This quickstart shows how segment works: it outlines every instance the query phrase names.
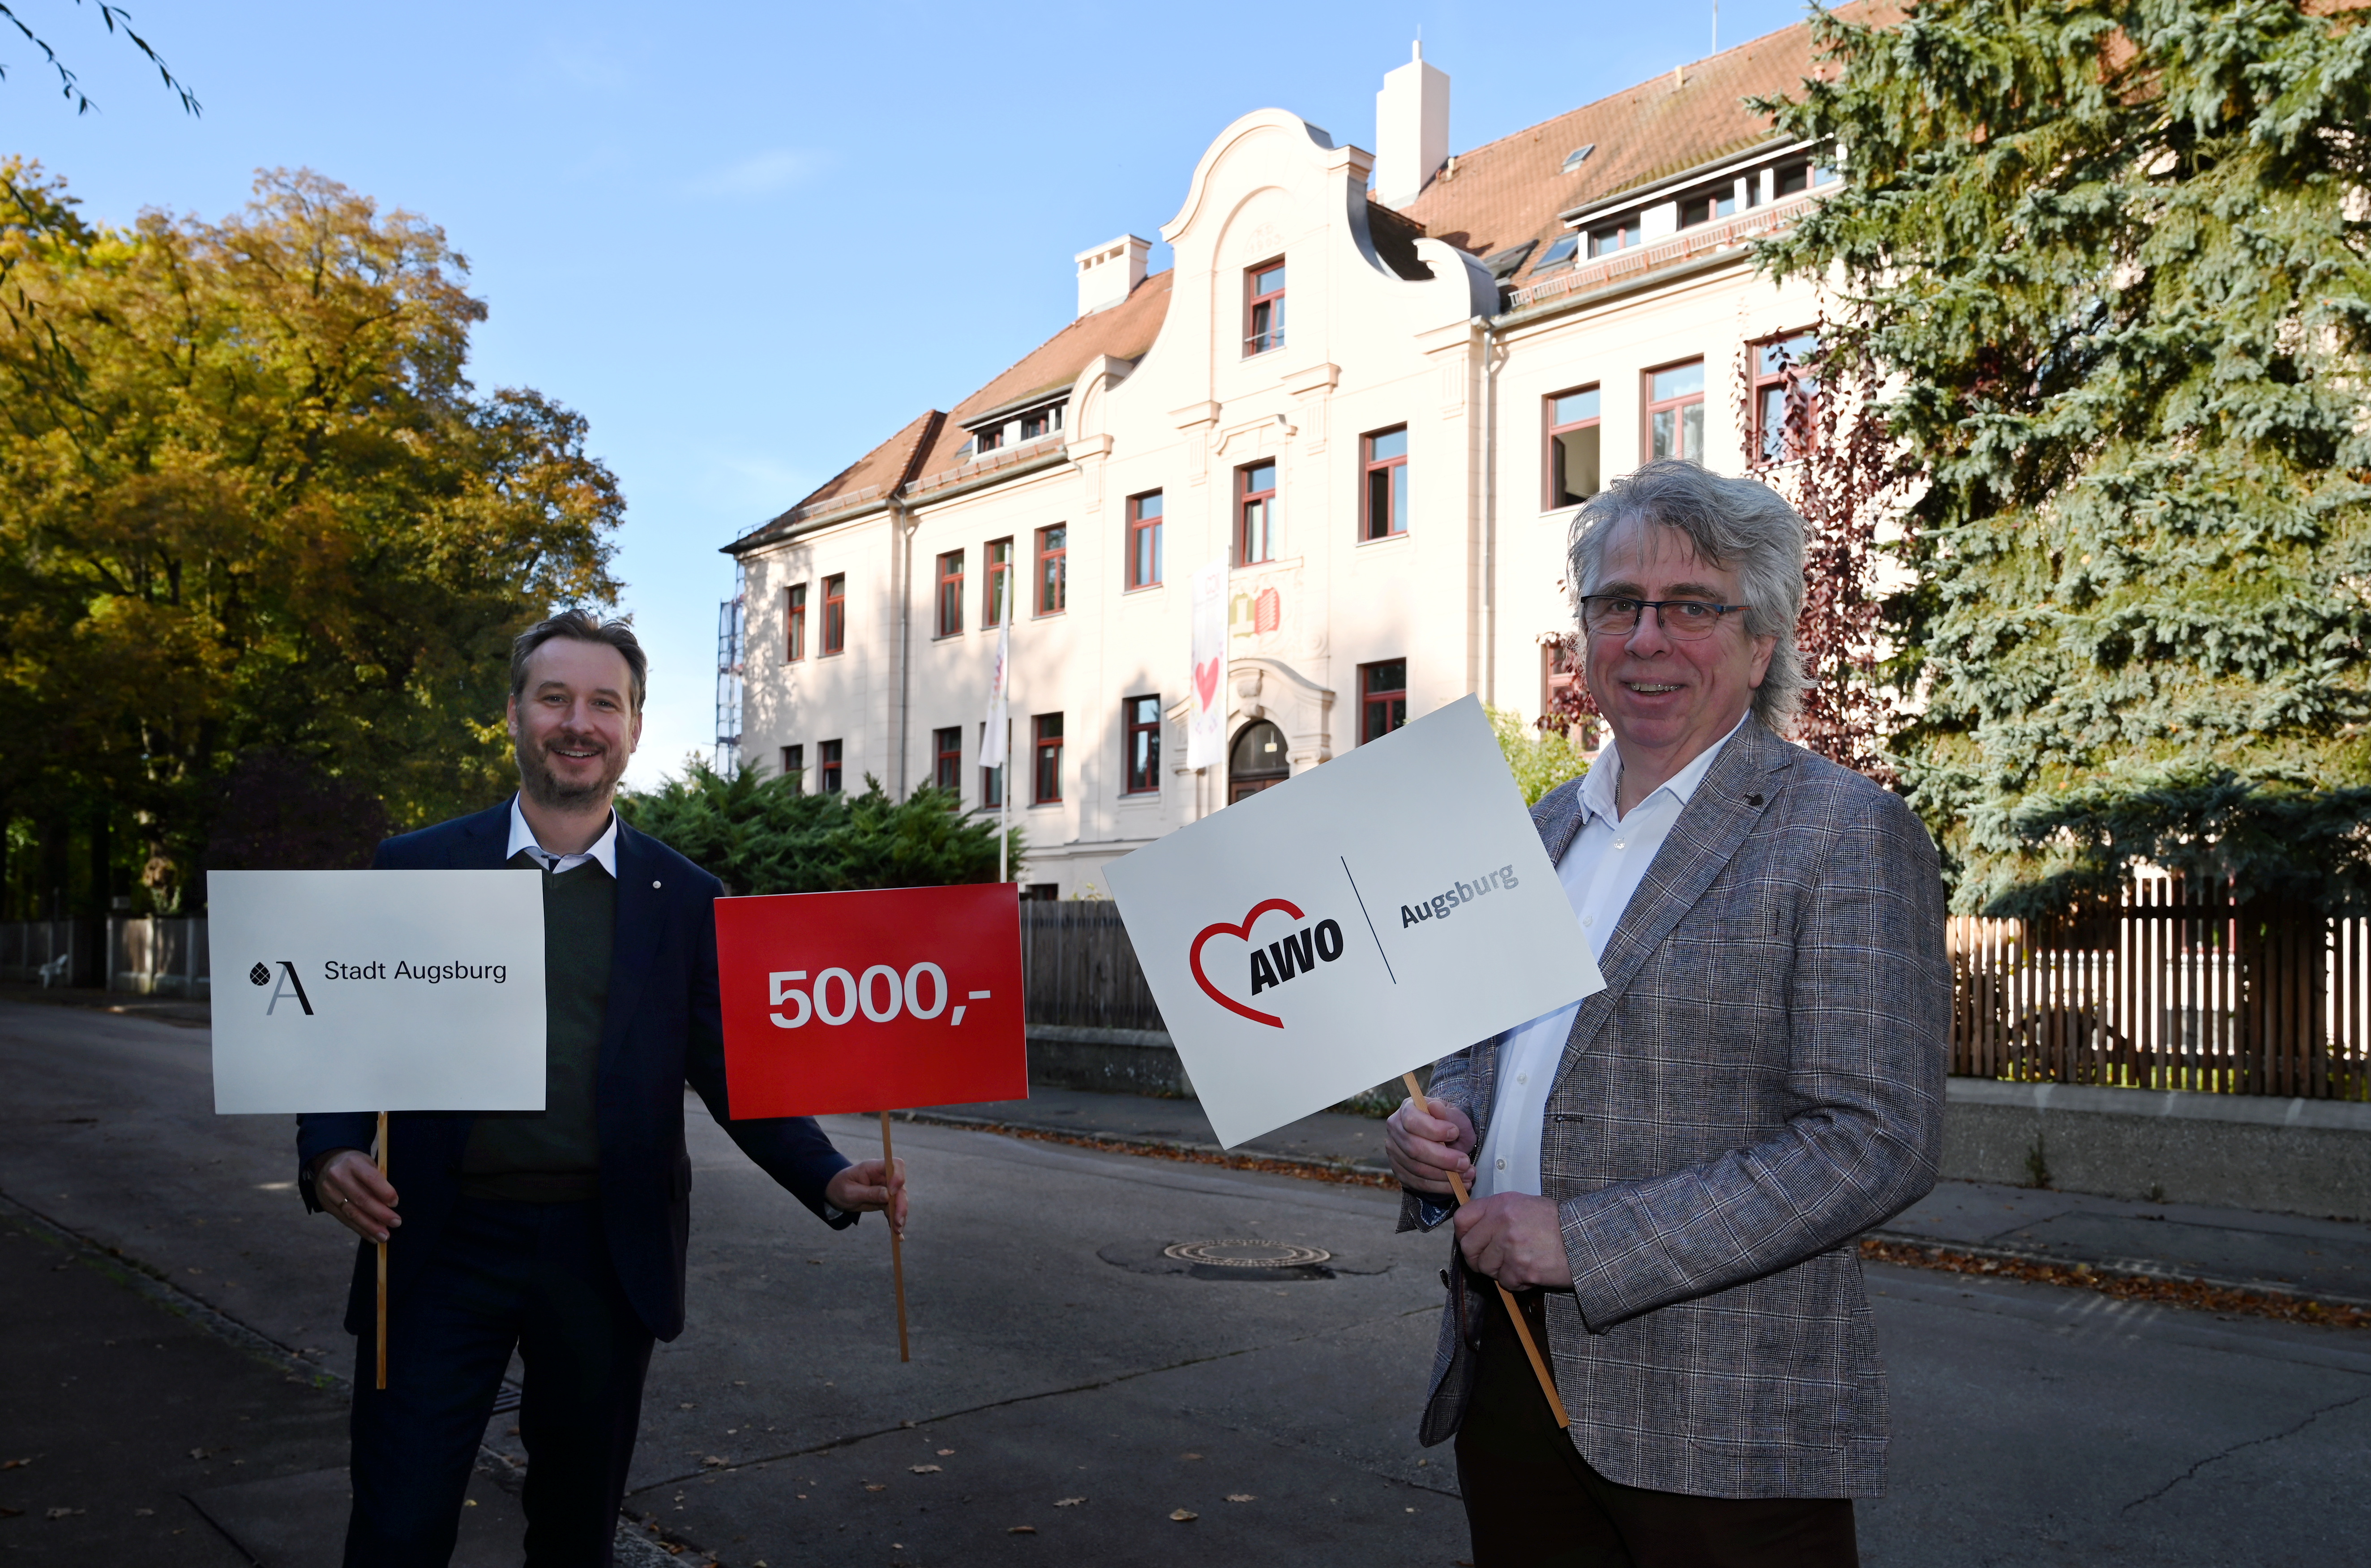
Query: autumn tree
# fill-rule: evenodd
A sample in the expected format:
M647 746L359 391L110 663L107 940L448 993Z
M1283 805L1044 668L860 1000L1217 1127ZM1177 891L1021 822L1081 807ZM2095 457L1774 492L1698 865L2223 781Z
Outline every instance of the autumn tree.
M87 222L59 179L15 162L0 166L0 816L61 821L95 801L131 836L160 906L182 897L229 785L310 769L316 790L361 789L401 828L496 799L506 773L503 710L508 639L557 604L611 599L608 541L623 506L614 478L586 453L584 421L531 389L478 393L464 375L470 329L486 309L465 290L467 265L437 227L304 171L263 176L249 208L217 224L153 211L122 229ZM257 752L275 760L241 773L239 758Z
M1826 329L1826 375L1882 385L1881 424L1920 471L1908 522L1916 582L1890 627L1922 679L1923 712L1893 739L1905 786L1954 863L1960 908L2038 913L2106 888L2137 859L2232 882L2237 894L2344 904L2361 881L2370 789L2371 428L2365 403L2371 318L2365 198L2371 176L2371 13L2282 0L1926 0L1882 28L1818 15L1812 25L1833 75L1768 108L1786 133L1838 145L1848 179L1764 251L1779 272L1834 282L1846 297Z

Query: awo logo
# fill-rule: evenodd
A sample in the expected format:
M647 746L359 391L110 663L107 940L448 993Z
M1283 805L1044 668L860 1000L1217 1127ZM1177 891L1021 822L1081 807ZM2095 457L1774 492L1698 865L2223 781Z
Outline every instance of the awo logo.
M1249 953L1249 990L1254 997L1340 958L1345 947L1340 925L1329 918L1280 935L1265 946L1252 945ZM1203 991L1223 1008L1254 1021L1281 1030L1282 1019L1236 1000L1213 983L1203 965L1204 947L1215 937L1229 936L1251 943L1252 930L1264 916L1280 913L1298 922L1306 918L1302 911L1288 900L1275 897L1255 905L1240 924L1215 923L1197 934L1189 950L1189 968Z
M284 977L275 987L266 1008L267 1016L272 1015L279 1001L293 995L306 1016L312 1016L313 1011L293 963L286 960L276 961ZM272 971L265 963L258 961L249 972L248 976L252 984L259 988L273 983Z

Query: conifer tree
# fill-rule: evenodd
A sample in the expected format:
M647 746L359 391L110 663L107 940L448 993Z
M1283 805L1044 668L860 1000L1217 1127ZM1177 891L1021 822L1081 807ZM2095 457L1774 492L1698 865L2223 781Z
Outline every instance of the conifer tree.
M1774 271L1840 282L1848 302L1827 324L1825 375L1885 377L1881 420L1921 474L1908 520L1918 586L1891 606L1905 663L1922 670L1923 711L1893 742L1903 784L1952 859L1960 908L2041 913L2107 886L2136 859L2230 882L2237 894L2335 905L2358 901L2371 812L2371 698L2365 662L2371 590L2371 12L2279 0L1926 0L1882 28L1818 15L1813 27L1831 70L1793 101L1764 102L1786 131L1838 145L1846 182L1764 252Z

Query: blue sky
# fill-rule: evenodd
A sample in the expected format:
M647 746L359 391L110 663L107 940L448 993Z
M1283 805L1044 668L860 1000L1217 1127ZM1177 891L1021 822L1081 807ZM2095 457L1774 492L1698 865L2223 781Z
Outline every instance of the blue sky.
M1154 237L1214 133L1244 111L1279 106L1371 149L1374 92L1421 29L1427 57L1452 77L1452 149L1486 142L1709 52L1712 5L1546 6L1312 3L1257 6L932 5L637 6L417 3L405 7L133 0L133 22L204 103L192 121L127 45L72 0L10 0L76 70L98 109L77 118L29 44L0 39L0 151L33 156L68 181L92 218L121 222L150 206L218 216L244 203L257 168L303 166L439 224L472 263L472 285L492 313L474 339L471 375L480 386L529 385L582 412L629 501L617 566L654 665L646 740L629 781L646 785L711 744L715 612L732 580L718 547L779 511L927 407L946 408L1060 327L1074 311L1073 253L1126 231ZM1799 0L1728 0L1719 36L1730 45L1799 19Z

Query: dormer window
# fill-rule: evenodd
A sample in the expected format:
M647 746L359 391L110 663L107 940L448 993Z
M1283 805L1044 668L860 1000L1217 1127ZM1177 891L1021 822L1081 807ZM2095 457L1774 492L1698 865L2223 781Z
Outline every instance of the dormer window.
M1065 427L1066 399L1058 399L1031 407L1008 406L1005 409L974 417L966 422L972 434L966 452L967 459L975 459L995 451L1060 432Z
M1679 225L1683 228L1734 215L1739 207L1738 195L1740 181L1730 181L1711 189L1702 190L1682 197L1679 201Z
M1643 243L1642 214L1634 211L1590 230L1588 236L1589 254L1591 258L1613 254Z
M976 433L973 444L976 454L983 454L1000 448L1003 444L1003 431L1001 427L993 427Z
M1024 415L1020 421L1020 440L1026 441L1059 431L1062 427L1062 409L1058 405Z

